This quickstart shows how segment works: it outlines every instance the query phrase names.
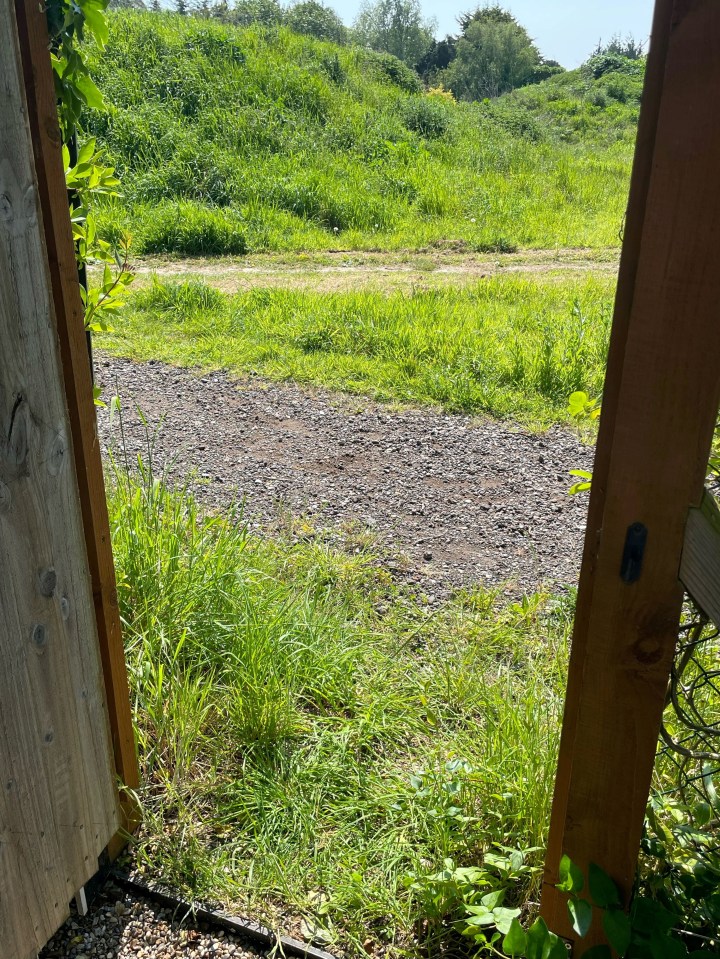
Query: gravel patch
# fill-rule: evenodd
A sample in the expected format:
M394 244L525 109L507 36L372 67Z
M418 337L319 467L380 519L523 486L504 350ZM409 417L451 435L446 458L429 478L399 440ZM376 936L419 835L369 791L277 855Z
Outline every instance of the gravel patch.
M97 378L107 396L118 393L123 403L126 448L131 460L146 450L146 431L135 408L140 408L154 436L154 462L178 482L186 480L202 502L215 509L244 501L244 514L251 527L264 532L302 528L304 535L322 535L349 543L371 541L385 553L389 569L433 599L466 584L501 585L510 593L575 584L579 570L588 498L567 496L570 467L591 468L593 453L570 432L558 428L536 435L512 425L425 409L398 410L366 400L309 388L252 379L233 380L224 372L201 374L154 362L138 363L97 354ZM119 427L104 409L99 416L102 442L119 448Z
M181 959L256 959L267 954L223 930L211 930L206 926L193 924L192 918L173 914L172 910L159 907L147 901L135 899L109 882L83 918L74 909L70 918L40 953L38 959Z

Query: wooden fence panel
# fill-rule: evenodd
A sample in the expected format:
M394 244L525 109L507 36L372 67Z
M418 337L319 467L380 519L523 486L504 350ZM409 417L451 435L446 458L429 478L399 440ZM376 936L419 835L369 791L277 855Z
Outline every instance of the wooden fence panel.
M72 896L97 870L97 858L120 825L113 758L70 424L67 409L24 86L14 7L10 0L0 0L0 776L0 938L3 959L31 959L64 919Z

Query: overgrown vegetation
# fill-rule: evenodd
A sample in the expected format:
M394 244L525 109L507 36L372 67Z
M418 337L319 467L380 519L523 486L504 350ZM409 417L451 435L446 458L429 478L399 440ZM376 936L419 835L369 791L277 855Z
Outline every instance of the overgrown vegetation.
M457 103L440 91L423 94L417 74L389 54L325 43L283 28L235 27L195 18L124 11L112 14L106 50L89 49L92 73L109 107L84 119L122 178L124 198L106 202L100 220L106 238L128 229L136 252L241 253L245 250L360 249L420 248L434 244L462 244L469 250L618 245L642 78L642 60L596 76L583 67L489 103Z
M258 289L230 297L195 280L179 284L157 282L135 293L118 333L98 340L104 347L143 359L157 358L183 366L204 366L316 384L400 402L441 404L450 411L513 417L536 427L568 419L567 395L585 384L595 391L601 388L610 324L611 279L592 279L561 282L551 277L543 281L507 276L487 280L465 289L433 289L410 294L369 292L327 294L279 289Z
M367 543L348 537L347 551L329 547L311 527L291 529L276 541L247 534L239 516L203 516L188 493L172 493L146 464L138 475L116 469L110 503L119 592L142 763L145 827L136 855L142 868L196 897L225 898L297 930L296 919L305 918L305 933L359 953L398 954L406 947L448 940L447 920L456 918L457 895L432 893L447 859L459 866L485 865L500 886L502 847L532 848L528 864L536 864L545 837L554 771L572 602L568 597L539 595L505 607L481 588L464 592L432 611L391 580ZM537 871L518 867L507 882L510 904L522 905L537 887Z

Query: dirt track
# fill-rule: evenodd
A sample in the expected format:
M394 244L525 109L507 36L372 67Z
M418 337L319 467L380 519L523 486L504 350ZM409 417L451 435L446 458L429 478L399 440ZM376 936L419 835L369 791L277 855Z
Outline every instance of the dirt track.
M524 251L512 254L472 254L448 249L414 252L332 251L298 255L265 254L239 258L205 258L179 259L147 257L133 265L139 284L148 283L153 275L166 279L199 279L225 292L236 292L257 287L274 287L312 290L318 292L339 292L360 289L387 291L466 286L485 278L501 275L539 275L558 280L593 274L612 276L617 272L617 250L595 251L573 249Z

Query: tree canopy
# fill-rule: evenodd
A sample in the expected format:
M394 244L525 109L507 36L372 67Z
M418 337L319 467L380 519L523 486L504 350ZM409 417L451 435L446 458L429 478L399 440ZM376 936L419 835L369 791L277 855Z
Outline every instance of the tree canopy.
M421 60L433 43L434 21L424 19L419 0L365 0L354 23L355 41L374 50L384 51L392 54L410 66L414 66Z
M290 7L286 15L286 23L293 30L298 33L309 35L321 40L327 40L342 44L347 42L347 29L336 12L317 0L302 0Z
M496 97L517 87L532 82L542 61L539 51L525 28L521 26L509 12L496 5L477 9L472 13L463 15L459 20L462 31L455 44L455 57L445 72L444 81L457 98L476 100Z

